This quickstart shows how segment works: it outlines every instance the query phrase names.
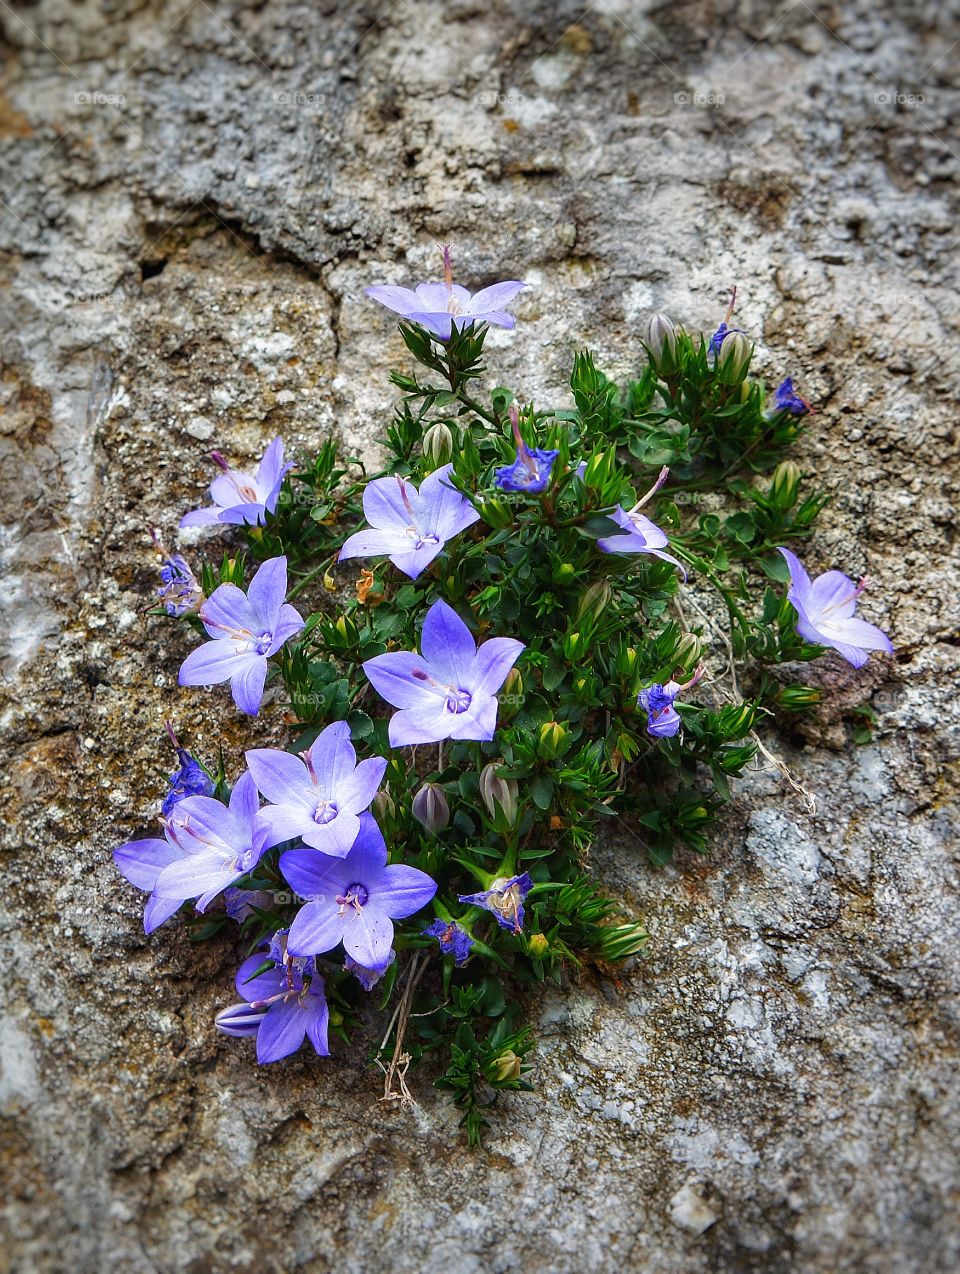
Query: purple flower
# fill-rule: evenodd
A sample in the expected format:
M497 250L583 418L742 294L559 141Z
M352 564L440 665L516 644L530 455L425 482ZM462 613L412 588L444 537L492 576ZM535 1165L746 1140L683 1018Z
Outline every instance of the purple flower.
M251 775L246 772L236 783L227 806L210 797L197 796L185 798L176 805L166 823L166 832L169 839L183 851L183 855L163 868L156 880L154 890L158 898L182 901L197 897L196 910L202 913L215 897L256 865L266 847L266 828L259 818L259 802L255 783Z
M165 868L185 857L185 851L171 839L168 827L164 824L165 839L151 838L127 842L113 851L114 862L121 873L129 882L139 889L151 892L144 909L144 931L150 934L180 909L183 899L159 897L155 891L159 876Z
M353 847L344 859L330 859L311 850L292 850L282 854L279 867L297 893L308 899L293 921L289 936L289 950L296 955L312 955L328 952L342 942L345 953L366 970L384 969L390 957L394 934L393 920L408 917L423 908L436 894L437 885L426 873L406 865L387 865L387 849L382 835L372 816L365 812L361 817L361 830Z
M442 954L453 956L456 966L461 967L466 963L473 945L473 938L456 922L438 919L422 931L422 935L437 938Z
M725 337L735 332L742 334L742 329L729 327L735 307L737 286L732 286L731 295L724 319L711 337L708 348L715 358L719 358L723 341Z
M167 779L171 789L166 795L162 804L162 813L165 817L178 802L186 797L195 795L210 796L214 790L214 782L196 759L180 745L169 722L166 727L181 767Z
M364 514L370 526L349 537L341 549L338 560L387 554L396 567L415 580L442 550L446 542L478 520L480 515L469 500L449 482L454 465L448 464L436 470L423 481L419 491L407 480L398 476L376 479L366 485L363 495Z
M367 968L361 965L349 956L345 957L343 966L346 971L353 973L365 991L370 992L397 958L395 951L391 950L385 964L379 968Z
M181 666L178 680L181 686L208 685L230 680L233 697L238 708L250 715L258 715L269 660L305 623L294 607L286 603L287 561L284 556L265 561L251 580L246 595L235 584L227 583L219 586L200 608L199 616L211 640L191 652Z
M220 1032L233 1038L244 1038L256 1036L267 1010L262 1008L256 1009L246 1002L231 1005L219 1012L215 1018L215 1027Z
M559 454L559 450L528 449L519 430L519 413L515 404L510 405L510 415L513 433L518 455L512 465L498 468L495 472L495 482L502 490L538 494L543 493L549 484L553 465Z
M534 884L528 872L519 875L495 879L487 890L469 895L458 895L459 901L482 907L493 914L501 927L515 934L519 934L522 930L524 915L523 901Z
M672 679L664 684L655 683L641 691L638 696L638 703L648 714L647 733L658 738L676 736L681 726L681 719L674 706L675 699L698 682L706 670L700 665L688 682L680 683Z
M786 411L794 415L804 415L811 411L809 404L794 391L792 378L788 377L783 380L774 392L774 410L779 411Z
M219 452L212 452L213 460L223 472L210 485L209 492L215 507L206 507L189 512L180 521L180 527L217 524L264 524L267 514L275 511L281 486L286 473L293 467L292 462L284 463L284 449L282 439L278 436L268 446L255 475L231 469Z
M180 554L168 554L155 531L151 531L151 537L161 557L160 577L161 585L157 590L158 597L164 604L167 614L173 617L179 617L188 612L195 611L203 601L203 591L186 560Z
M796 631L807 641L832 647L855 667L861 667L867 660L869 650L879 650L890 653L894 650L891 641L878 627L855 617L856 600L870 583L865 576L857 585L840 571L832 570L820 575L812 583L802 564L791 551L780 546L779 550L789 567L790 581L787 598L796 609L798 616Z
M389 722L389 742L394 747L452 739L491 740L495 734L498 705L497 693L525 645L511 638L492 638L477 648L467 625L448 604L440 599L431 606L423 623L420 656L415 652L392 652L379 655L363 663L364 671L380 695L399 710Z
M419 324L443 340L450 339L454 325L459 331L474 323L486 323L508 328L515 327L515 318L503 309L526 284L518 281L508 281L492 285L472 295L467 289L453 283L450 250L448 245L443 251L445 281L419 284L414 290L402 287L381 285L365 288L366 295L408 320Z
M258 1063L264 1064L279 1060L295 1052L307 1037L318 1055L329 1056L328 1029L329 1014L324 992L324 983L312 958L292 957L287 949L287 933L280 930L268 945L276 966L252 977L264 962L264 956L256 954L244 961L235 977L237 990L254 1012L264 1011L256 1032ZM234 1006L235 1019L243 1020L238 1006ZM253 1026L252 1020L244 1025Z
M350 740L350 727L345 720L325 727L302 758L274 749L251 750L246 755L247 764L260 792L271 803L261 811L261 821L267 829L267 846L271 847L285 840L300 838L309 846L331 856L342 858L348 853L360 829L359 814L368 808L380 785L387 763L386 758L374 757L357 763L356 753Z
M676 566L686 579L686 573L681 563L662 549L669 543L666 534L649 519L638 512L657 492L669 477L669 467L664 467L650 490L628 512L619 505L608 517L626 533L603 537L597 540L597 547L608 553L637 553L653 555Z
M224 899L225 909L228 917L241 924L257 911L269 912L274 907L274 893L269 890L250 890L234 888L227 888L224 892Z

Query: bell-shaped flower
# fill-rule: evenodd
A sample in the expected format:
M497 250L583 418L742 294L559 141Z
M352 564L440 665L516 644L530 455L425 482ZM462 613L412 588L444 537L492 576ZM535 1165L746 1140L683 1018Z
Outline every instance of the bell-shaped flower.
M298 956L320 954L333 950L342 942L345 953L365 970L383 970L390 960L394 931L393 920L409 917L430 902L437 890L436 882L424 872L403 864L387 865L387 849L380 830L370 814L362 814L360 833L346 858L330 858L311 850L289 850L280 857L280 869L296 893L307 899L290 926L288 950Z
M283 841L299 838L307 845L328 855L342 858L348 853L360 829L359 815L368 808L380 785L387 763L385 758L375 757L357 763L356 752L350 740L350 727L345 720L326 726L307 751L298 756L275 749L258 749L247 752L246 761L258 789L269 803L261 812L261 820L267 829L267 846L271 847Z
M418 490L408 479L397 476L375 479L367 484L362 497L364 513L370 526L350 536L343 545L338 560L387 555L396 567L415 580L443 549L446 542L459 534L479 519L480 515L471 502L450 483L453 464L446 464L426 477Z
M526 284L518 281L508 281L495 284L472 294L465 288L453 283L450 250L448 246L443 249L444 269L444 282L421 283L413 289L398 286L380 285L365 288L366 295L411 322L417 323L444 341L449 339L454 328L461 330L475 323L486 323L510 329L515 326L515 318L504 309Z
M181 686L209 685L229 680L234 701L240 710L250 715L258 715L269 659L305 625L295 607L285 603L287 580L287 561L284 556L265 561L251 580L246 594L232 582L220 585L202 605L198 614L211 640L191 652L181 666L178 680Z
M253 976L264 963L264 954L255 954L242 963L236 976L236 989L247 1002L250 1013L245 1015L239 1005L218 1015L217 1026L224 1033L235 1035L256 1033L258 1063L265 1064L279 1060L297 1051L306 1037L319 1056L329 1056L328 1035L329 1013L324 991L324 980L318 973L314 959L292 957L287 948L287 932L279 931L269 943L269 954L275 960L274 967ZM258 1023L254 1015L263 1014Z
M188 512L180 521L180 527L220 524L264 524L267 514L275 511L284 477L293 466L292 462L284 463L284 446L281 438L277 437L268 445L255 475L231 468L219 452L213 452L211 456L223 473L210 484L209 493L215 505Z
M382 698L400 710L391 717L388 733L393 747L451 739L492 740L496 729L499 690L525 645L512 638L491 638L477 647L468 626L449 605L440 599L431 606L424 621L421 637L421 652L388 652L366 661L362 668Z
M789 550L780 546L779 550L786 562L791 576L787 598L797 611L798 619L796 631L807 641L832 647L854 666L859 668L867 661L870 651L877 650L891 653L894 648L889 638L877 627L855 616L856 601L870 582L864 577L857 585L840 571L830 570L811 581L800 560Z
M228 806L211 797L197 796L187 797L175 806L166 822L166 836L184 853L160 871L153 889L158 898L181 902L196 897L196 910L202 913L217 895L255 867L266 847L267 829L259 817L259 801L256 786L251 775L245 772L234 786Z
M653 555L676 566L686 578L686 573L681 563L663 549L670 543L665 533L649 519L638 512L657 492L669 476L669 468L664 467L650 490L628 511L619 506L608 516L624 533L597 539L597 547L606 553L637 553Z

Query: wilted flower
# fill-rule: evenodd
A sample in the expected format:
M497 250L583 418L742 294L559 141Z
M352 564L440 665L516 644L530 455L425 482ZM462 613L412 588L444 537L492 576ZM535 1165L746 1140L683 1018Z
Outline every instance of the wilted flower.
M521 1058L512 1050L508 1049L492 1062L490 1066L490 1076L493 1081L503 1083L518 1080L521 1076L522 1067Z
M379 968L367 968L361 965L347 954L344 959L344 969L355 976L364 990L370 992L381 979L389 968L396 960L396 952L391 950L385 964Z
M389 721L389 741L394 747L452 739L490 740L496 731L497 693L525 645L511 638L491 638L478 647L465 623L449 605L440 599L431 606L424 621L421 637L422 656L414 652L390 652L376 656L361 665L376 690L387 702L400 709Z
M663 550L669 542L666 534L649 519L638 512L663 485L669 475L669 468L664 466L653 486L629 511L625 510L619 504L609 518L626 533L603 537L597 540L597 546L601 551L609 553L637 553L653 555L676 566L685 577L686 573L681 563Z
M664 684L654 684L641 691L638 696L638 703L648 714L647 732L655 737L671 737L677 734L682 723L679 715L674 706L675 699L682 693L688 690L700 680L706 670L700 665L689 680L683 683L671 680Z
M413 817L430 833L435 835L446 828L450 821L450 811L443 788L439 783L424 783L413 798L411 809Z
M161 558L160 574L161 584L157 591L158 598L164 603L167 614L173 617L179 617L186 613L196 610L203 601L203 591L190 566L182 555L167 553L156 531L150 530L151 538Z
M893 651L891 640L877 627L855 616L856 601L870 582L865 576L857 585L840 571L832 570L820 575L812 583L800 560L790 551L780 546L779 551L783 556L791 573L787 597L798 613L796 631L807 641L832 647L855 667L860 667L867 661L870 650Z
M522 874L493 880L488 889L474 894L458 895L459 901L472 904L484 908L493 914L501 927L518 935L522 930L524 911L523 902L533 885L532 879L527 871Z
M232 919L241 924L257 911L270 911L274 904L274 894L269 890L249 890L230 887L226 889L223 894L226 913Z
M280 869L293 888L308 900L292 922L289 937L289 950L298 955L312 955L331 951L342 941L345 953L366 970L383 969L388 962L393 942L393 920L408 917L426 905L435 895L438 886L426 873L404 864L387 865L387 851L383 837L372 816L365 812L361 817L361 830L347 857L334 859L310 850L289 850L280 857Z
M324 992L324 980L318 973L314 959L292 957L287 949L287 931L279 931L269 943L269 952L276 966L252 977L264 962L264 956L256 953L243 962L236 976L236 987L254 1013L263 1012L257 1031L257 1062L264 1064L279 1060L296 1051L307 1037L318 1055L329 1056L328 1035L329 1013ZM224 1030L221 1019L226 1018L226 1027L234 1022L245 1023L240 1006L233 1006L217 1018L218 1029ZM251 1017L246 1024L253 1027ZM226 1030L232 1035L240 1032Z
M519 425L519 413L515 404L511 404L509 411L517 453L516 459L512 465L501 467L495 471L495 484L503 490L536 494L542 494L549 484L553 466L559 454L558 450L528 448L521 435Z
M267 514L275 511L282 483L286 474L293 466L292 462L284 463L284 449L282 439L277 437L268 445L255 476L243 471L231 469L219 452L213 452L211 456L223 473L210 484L209 492L215 507L206 507L187 513L180 521L180 527L218 524L263 524Z
M795 415L804 415L811 411L809 404L794 391L793 381L791 377L786 377L774 392L774 411L785 411Z
M422 935L437 938L442 954L453 956L455 964L459 967L464 965L469 957L473 942L471 937L457 922L438 919L422 931Z
M367 758L358 764L348 722L339 720L322 730L308 750L297 756L275 749L255 749L246 753L247 764L259 791L270 803L261 811L261 820L267 830L267 844L271 847L283 841L301 838L309 847L335 857L345 857L360 831L359 815L368 808L380 785L388 762L382 757Z
M257 716L270 657L304 626L304 621L294 607L286 603L287 562L285 556L264 561L252 579L246 595L233 583L221 584L200 608L199 616L211 640L191 652L181 666L178 680L181 686L209 685L229 680L235 704L244 712Z
M364 513L370 526L350 536L341 548L338 560L360 557L387 555L397 568L415 580L443 549L446 542L478 520L480 515L469 500L449 482L454 465L446 464L425 478L418 491L408 480L398 476L375 479L367 484L362 497Z
M210 796L214 789L213 780L189 751L181 746L169 722L166 722L167 733L173 745L180 765L178 770L166 779L171 789L166 795L162 804L162 815L167 815L178 802L188 796Z
M454 325L459 331L475 323L486 323L508 328L515 327L515 318L503 309L526 284L518 281L508 281L492 285L472 295L465 287L453 284L450 250L448 246L443 249L444 281L421 283L413 290L400 286L379 285L365 288L366 295L410 321L419 324L443 340L450 339Z

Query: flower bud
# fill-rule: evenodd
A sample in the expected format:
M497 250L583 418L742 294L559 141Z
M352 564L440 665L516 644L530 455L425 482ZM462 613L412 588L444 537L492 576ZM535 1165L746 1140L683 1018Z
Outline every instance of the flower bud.
M574 579L576 575L576 567L567 561L556 566L552 573L553 581L557 583L567 583Z
M579 660L588 652L590 643L586 635L579 632L566 633L561 647L565 657L570 663Z
M540 726L538 751L541 757L552 759L559 756L567 739L567 732L564 726L552 720Z
M255 1009L248 1002L233 1004L222 1010L215 1016L215 1026L222 1034L238 1038L255 1036L266 1013L266 1009Z
M513 513L509 503L497 496L491 496L477 505L478 509L484 521L493 529L509 529L513 523Z
M431 462L435 469L452 460L453 452L453 436L449 426L442 422L436 422L428 428L422 439L422 449L424 457Z
M777 695L777 705L787 711L804 711L816 706L822 701L822 691L814 687L796 684L783 687Z
M345 615L341 615L335 622L334 627L337 637L342 644L344 648L352 648L356 646L359 640L359 632L356 624L353 619Z
M696 667L700 660L702 649L702 641L693 634L684 634L677 645L674 658L677 666L685 671Z
M639 662L639 657L637 649L633 647L624 647L618 652L616 664L618 674L626 681L636 675Z
M415 795L412 804L412 814L428 833L435 835L446 828L450 821L450 810L442 786L435 783L425 783Z
M549 942L545 935L541 933L531 934L528 940L528 951L536 958L541 958L545 955L549 948Z
M656 313L650 318L647 334L647 344L651 359L655 367L662 372L669 373L676 370L677 362L676 358L677 350L676 332L672 321L663 313Z
M770 497L775 506L782 511L787 511L796 504L801 477L801 471L798 465L792 461L783 461L776 468L773 475L770 490Z
M603 579L592 584L582 595L576 614L577 621L583 624L590 624L599 619L603 612L610 604L612 596L611 586L607 580Z
M514 667L509 674L502 688L497 697L500 707L501 720L505 722L515 715L522 702L523 696L523 680L519 672Z
M722 342L716 364L717 379L723 384L736 385L744 380L752 357L753 347L742 332L733 332L725 336Z
M512 779L504 779L497 774L497 763L490 762L481 773L479 783L480 794L492 818L496 818L499 806L510 827L515 823L518 809L519 791L517 782Z
M391 795L385 790L380 790L375 795L370 805L370 811L376 820L396 817L396 805Z
M513 1050L508 1049L503 1053L491 1064L489 1073L491 1079L495 1082L502 1083L519 1079L521 1075L521 1058L515 1054Z

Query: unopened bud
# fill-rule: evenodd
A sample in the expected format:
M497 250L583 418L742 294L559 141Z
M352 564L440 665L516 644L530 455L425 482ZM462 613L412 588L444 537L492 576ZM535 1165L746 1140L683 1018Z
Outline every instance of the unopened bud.
M385 790L380 790L375 795L370 806L370 811L375 819L393 818L396 814L396 805L391 795Z
M567 737L567 732L564 726L557 722L551 721L543 724L539 731L539 754L546 759L552 759L559 756Z
M576 568L572 563L564 562L555 567L552 574L553 581L557 583L567 583L574 579L576 575Z
M493 1062L489 1072L492 1080L501 1083L519 1079L521 1075L521 1058L512 1051L508 1049Z
M658 370L668 374L676 369L676 357L677 349L676 332L672 321L663 313L655 313L649 321L647 336L647 344L651 359Z
M617 655L617 671L622 678L629 679L635 675L639 664L639 657L637 649L633 647L623 647Z
M484 521L493 529L507 529L513 525L513 513L509 503L497 496L490 496L477 506Z
M230 1005L215 1016L215 1026L221 1033L234 1037L241 1038L256 1035L260 1025L266 1013L266 1008L256 1009L247 1002Z
M678 642L674 656L677 666L684 670L693 669L699 663L702 652L702 641L693 634L684 634Z
M565 635L562 645L563 654L569 662L577 661L589 650L589 641L585 634L578 632L573 632Z
M530 936L528 940L528 951L536 958L540 958L549 950L549 942L545 935L541 933L535 933Z
M770 490L770 497L777 508L783 511L789 510L795 505L802 475L799 467L794 461L783 461L776 468L772 478Z
M788 711L804 711L816 706L822 701L822 691L817 688L798 684L784 687L780 690L777 696L777 705Z
M434 467L438 468L450 461L453 455L453 436L449 426L442 422L436 422L428 428L422 439L422 449L424 457L431 462Z
M611 602L612 596L611 586L607 580L603 579L592 584L584 593L579 604L576 617L578 622L586 624L596 622Z
M521 675L516 669L512 669L497 697L500 705L500 716L503 721L507 721L518 711L523 699L523 681Z
M519 789L516 780L501 778L497 772L497 763L490 762L481 773L479 783L480 794L492 818L497 818L498 806L502 811L510 827L515 823L518 809Z
M355 646L359 639L359 634L356 623L349 616L341 615L336 621L334 626L337 634L345 646L350 647Z
M752 357L753 347L742 332L732 332L723 338L716 364L717 379L723 384L736 385L744 380Z
M415 795L412 804L412 814L428 833L436 834L442 831L450 824L450 814L449 807L442 787L435 783L425 783Z

